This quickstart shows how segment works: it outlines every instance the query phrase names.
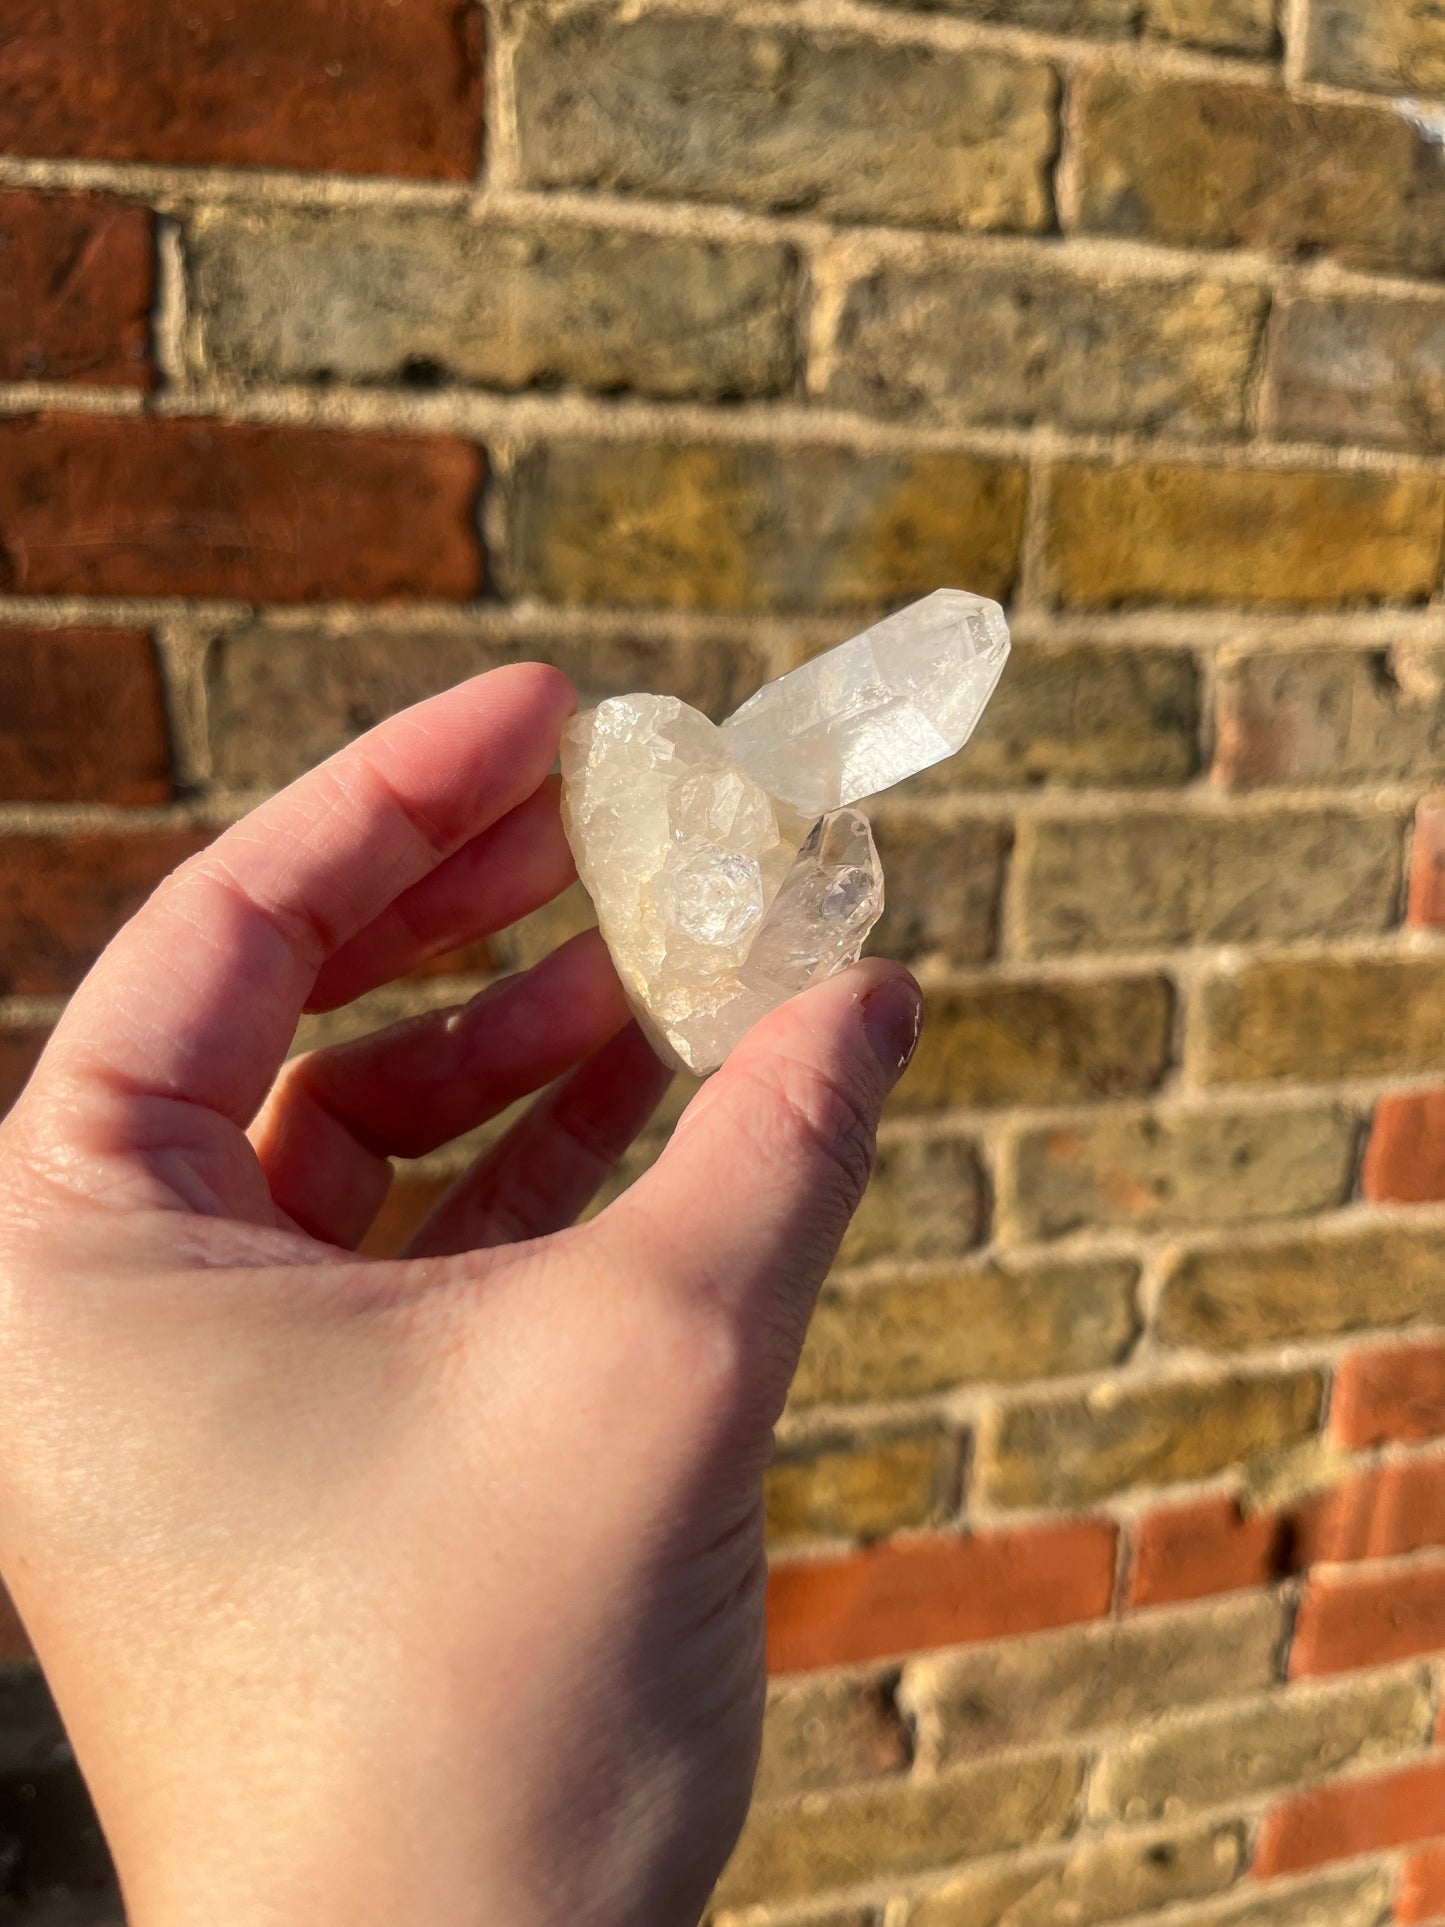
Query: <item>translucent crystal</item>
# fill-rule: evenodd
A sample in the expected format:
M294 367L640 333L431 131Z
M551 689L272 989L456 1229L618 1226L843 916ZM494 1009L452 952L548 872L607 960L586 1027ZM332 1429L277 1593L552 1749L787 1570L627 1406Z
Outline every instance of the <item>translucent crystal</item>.
M749 1027L787 997L855 961L883 906L883 876L867 819L850 804L933 764L962 747L987 702L1009 651L1006 623L996 603L943 589L762 689L720 727L675 698L643 694L613 699L572 720L562 738L563 821L582 878L630 1001L658 1050L669 1062L702 1072L716 1067Z

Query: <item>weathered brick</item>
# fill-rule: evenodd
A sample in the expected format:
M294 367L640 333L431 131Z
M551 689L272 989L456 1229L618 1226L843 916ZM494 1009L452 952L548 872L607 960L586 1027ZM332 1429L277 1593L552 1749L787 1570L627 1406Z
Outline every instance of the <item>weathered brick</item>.
M978 1762L931 1781L885 1781L793 1807L755 1807L716 1891L720 1903L733 1904L786 1899L858 1884L885 1874L908 1872L1061 1837L1070 1830L1083 1767L1073 1753L1039 1754L1010 1763Z
M821 1910L816 1903L804 1902L806 1927L885 1927L883 1916L875 1905L868 1904L823 1905ZM759 1910L748 1905L738 1909L710 1910L704 1917L703 1927L759 1927ZM776 1921L778 1927L801 1927L796 1910L781 1916L769 1908L766 1918L770 1925Z
M746 26L721 17L617 16L612 9L590 8L565 17L524 17L516 53L519 158L525 182L542 187L602 187L659 196L734 201L762 208L957 228L1042 229L1052 210L1048 174L1055 140L1057 83L1049 67L988 51L954 53L919 45L886 45L865 37Z
M1414 1345L1385 1345L1348 1353L1336 1366L1331 1401L1331 1434L1341 1445L1356 1448L1397 1441L1416 1441L1445 1436L1445 1343Z
M1445 1648L1445 1564L1437 1560L1426 1564L1317 1571L1310 1576L1297 1620L1290 1661L1291 1674L1297 1677L1332 1674L1438 1652ZM1444 1785L1436 1805L1437 1824L1426 1831L1438 1832L1438 1815L1445 1811Z
M11 0L0 54L0 152L82 158L215 163L464 179L475 173L481 137L481 58L479 13L452 0L410 0L404 11L383 0L355 0L340 12L326 0L301 0L283 9L236 6L232 0L194 0L180 22L168 0L125 0L98 13L84 0Z
M1304 70L1308 77L1351 87L1403 95L1437 95L1445 90L1445 37L1438 8L1428 0L1312 0L1304 15Z
M247 379L392 381L418 368L435 377L508 389L563 383L665 396L776 395L790 384L797 354L793 256L785 246L692 239L572 225L517 227L416 210L254 211L224 209L197 214L187 226L187 252L205 357L216 370Z
M1258 247L1289 254L1326 249L1354 265L1438 273L1445 264L1445 187L1429 131L1402 113L1338 104L1308 104L1273 88L1100 69L1082 79L1074 95L1074 219L1079 227L1181 245ZM1279 156L1288 153L1289 167L1281 171Z
M1198 666L1185 649L1038 645L1016 640L1007 670L963 755L947 759L911 781L904 793L918 795L1056 784L1073 787L1176 784L1188 780L1198 769L1200 712Z
M150 312L153 299L152 217L147 210L101 194L0 191L0 380L64 381L145 387L150 383Z
M926 1279L826 1287L813 1318L792 1394L796 1404L913 1396L967 1383L1019 1381L1098 1368L1118 1361L1136 1331L1133 1295L1138 1269L1130 1260L1105 1258L1071 1263L1016 1259L1004 1254Z
M1445 1460L1427 1459L1370 1465L1292 1507L1245 1513L1231 1494L1217 1494L1150 1511L1134 1527L1128 1591L1130 1605L1145 1606L1203 1597L1225 1591L1272 1584L1323 1563L1351 1563L1445 1546Z
M27 1026L19 1028L0 1029L0 1117L10 1108L26 1084L48 1040L49 1030L43 1026Z
M1246 470L1156 462L1127 466L1072 461L1054 469L1049 489L1044 566L1049 592L1068 608L1102 608L1142 601L1250 606L1304 606L1362 602L1425 600L1432 591L1439 563L1445 483L1426 475L1391 476L1369 471Z
M1088 1843L1059 1858L1001 1861L966 1872L896 1908L896 1927L1061 1927L1090 1927L1215 1892L1230 1885L1241 1869L1245 1849L1238 1825L1204 1827L1143 1839L1124 1835ZM895 1927L895 1913L889 1913L889 1927Z
M1231 786L1413 780L1445 773L1445 651L1427 644L1405 643L1388 649L1361 651L1333 648L1275 649L1226 649L1221 655L1217 675L1216 776Z
M1416 1751L1428 1744L1434 1717L1434 1697L1429 1675L1419 1670L1401 1675L1387 1674L1316 1690L1291 1688L1166 1720L1107 1749L1097 1759L1090 1784L1089 1810L1095 1820L1137 1822L1232 1801L1272 1788L1302 1784L1344 1767L1376 1765Z
M1058 422L1075 428L1171 428L1188 434L1235 434L1244 427L1247 388L1264 314L1264 291L1238 283L1201 280L1104 279L1057 263L1044 254L1021 262L963 260L910 267L879 260L852 282L841 304L835 335L820 360L813 391L826 402L870 412L979 423Z
M1173 991L1167 979L1147 973L1085 983L1064 979L981 984L965 991L935 990L928 997L928 1014L919 1048L897 1098L899 1110L939 1110L950 1106L1072 1102L1096 1097L1142 1095L1156 1088L1170 1064Z
M885 912L869 941L873 951L915 965L975 965L991 959L996 949L1000 902L1012 833L1009 824L995 820L968 818L949 824L919 820L884 806L873 825L887 883Z
M1258 1878L1293 1872L1438 1835L1445 1810L1445 1757L1380 1774L1343 1780L1296 1795L1265 1815L1253 1863Z
M1445 1322L1445 1235L1438 1230L1386 1225L1311 1238L1293 1235L1239 1248L1176 1253L1168 1269L1158 1316L1158 1330L1164 1342L1221 1351L1380 1326Z
M916 1734L920 1762L933 1771L982 1752L1029 1745L1109 1728L1135 1729L1170 1711L1265 1688L1274 1682L1287 1623L1283 1600L1257 1595L1181 1611L1161 1612L907 1661L897 1697Z
M1432 957L1407 955L1376 959L1342 957L1262 959L1221 966L1202 981L1197 1011L1193 1068L1203 1083L1246 1082L1291 1076L1320 1081L1341 1077L1420 1073L1445 1070L1445 977Z
M771 1673L801 1672L915 1652L926 1647L969 1643L1055 1628L1101 1617L1108 1609L1113 1591L1116 1530L1107 1520L1087 1520L1027 1528L888 1543L844 1557L773 1566L768 1585L768 1665Z
M1395 1919L1412 1925L1445 1919L1445 1846L1424 1849L1410 1857L1403 1865L1396 1897Z
M1123 814L1028 818L1019 825L1015 865L1015 928L1021 949L1033 956L1155 948L1187 943L1288 942L1311 938L1374 934L1398 923L1404 831L1402 819L1377 809L1242 813L1154 808Z
M756 645L742 638L703 645L633 635L583 641L553 636L504 639L449 631L366 629L338 636L253 625L219 637L211 652L208 680L212 751L218 781L245 789L280 786L392 713L480 672L517 660L546 660L573 677L584 705L641 688L672 694L720 718L769 675L767 660Z
M0 589L23 594L209 595L280 601L333 596L368 600L411 594L462 600L479 589L483 567L473 513L482 479L482 456L467 444L436 436L393 436L154 417L38 415L0 420Z
M888 1138L880 1145L869 1186L844 1238L838 1260L845 1266L882 1260L906 1261L948 1258L975 1247L983 1237L986 1215L984 1176L976 1150L970 1141L951 1134L925 1138Z
M1056 1237L1090 1224L1156 1227L1274 1218L1329 1208L1347 1200L1352 1187L1360 1120L1344 1108L1322 1104L1288 1110L1108 1112L1068 1126L1029 1127L1018 1133L1000 1185L999 1236L1018 1241Z
M72 801L144 804L166 801L173 792L164 689L154 648L147 633L131 630L0 628L0 798L39 802Z
M1136 1385L1120 1380L1107 1381L1076 1397L998 1403L983 1414L976 1439L972 1492L977 1501L995 1508L1087 1505L1116 1492L1208 1477L1312 1432L1319 1422L1323 1388L1317 1372L1295 1371L1211 1381L1170 1381Z
M1445 1200L1445 1092L1433 1089L1389 1094L1379 1100L1374 1113L1361 1174L1362 1194L1372 1202L1424 1203Z
M208 841L213 832L189 830L149 830L127 835L81 833L51 837L13 833L0 837L0 994L46 994L70 989L80 980L118 927L132 915L163 877Z
M780 1447L764 1481L767 1533L773 1545L813 1539L871 1540L898 1531L941 1523L950 1509L958 1477L958 1442L940 1429L930 1428L901 1434L835 1438Z
M1027 477L1018 465L955 453L864 453L837 446L798 447L561 441L523 456L514 479L513 587L557 601L758 611L839 610L903 602L948 581L966 581L981 593L1003 597L1013 581L1022 534Z
M1390 1873L1371 1865L1364 1870L1305 1882L1271 1883L1266 1886L1247 1880L1232 1895L1198 1906L1173 1911L1168 1917L1168 1927L1378 1927L1387 1916L1392 1882ZM1130 1922L1128 1927L1143 1927L1143 1923Z
M1271 323L1262 402L1264 417L1273 432L1284 438L1398 446L1438 446L1445 437L1445 304L1420 300L1297 297L1278 304Z
M1241 53L1267 53L1273 46L1275 33L1272 0L1144 0L1142 7L1137 0L939 0L947 10L987 22L1073 35L1088 34L1117 37L1134 34ZM890 0L894 5L912 5L915 0Z
M1422 799L1417 808L1412 841L1408 919L1415 928L1445 928L1445 793L1436 792Z
M846 1674L784 1679L771 1682L766 1706L762 1750L753 1796L759 1802L867 1782L902 1771L909 1761L909 1741L884 1679Z

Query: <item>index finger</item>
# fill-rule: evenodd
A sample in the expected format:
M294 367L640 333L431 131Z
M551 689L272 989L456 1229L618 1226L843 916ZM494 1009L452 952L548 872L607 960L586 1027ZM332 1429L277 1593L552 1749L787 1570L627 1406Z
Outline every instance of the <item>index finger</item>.
M257 1110L288 1047L308 992L324 960L453 851L532 794L550 769L576 693L559 670L520 663L479 676L387 720L255 810L173 874L117 936L72 1000L50 1050L71 1071L98 1076L124 1091L187 1099L245 1124Z

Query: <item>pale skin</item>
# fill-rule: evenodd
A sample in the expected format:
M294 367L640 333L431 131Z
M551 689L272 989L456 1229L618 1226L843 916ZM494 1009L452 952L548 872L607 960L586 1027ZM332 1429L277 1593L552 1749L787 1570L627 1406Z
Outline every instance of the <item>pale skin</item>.
M336 1006L551 899L573 875L548 772L575 695L557 671L525 664L480 677L393 719L254 812L175 874L118 936L72 1001L28 1089L0 1131L0 1566L53 1686L113 1849L132 1927L393 1927L402 1919L437 1927L690 1927L742 1824L757 1758L763 1693L762 1473L814 1299L867 1179L879 1111L917 1039L921 1001L905 971L869 961L792 1001L755 1030L693 1102L658 1164L594 1220L573 1222L665 1089L594 932L470 1003L283 1066L299 1013ZM389 1157L434 1149L543 1086L548 1093L452 1191L397 1261L354 1254L390 1182Z

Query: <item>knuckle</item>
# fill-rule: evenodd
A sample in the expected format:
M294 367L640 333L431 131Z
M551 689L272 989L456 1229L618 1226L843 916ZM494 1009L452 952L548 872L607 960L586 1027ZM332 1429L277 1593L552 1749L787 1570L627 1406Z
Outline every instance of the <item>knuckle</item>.
M865 1094L845 1081L813 1067L790 1062L770 1082L769 1097L777 1128L790 1152L799 1147L828 1171L850 1215L860 1201L872 1173L876 1149L876 1118Z

